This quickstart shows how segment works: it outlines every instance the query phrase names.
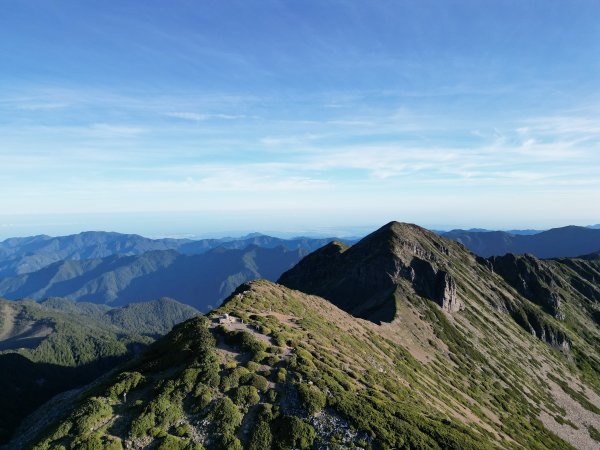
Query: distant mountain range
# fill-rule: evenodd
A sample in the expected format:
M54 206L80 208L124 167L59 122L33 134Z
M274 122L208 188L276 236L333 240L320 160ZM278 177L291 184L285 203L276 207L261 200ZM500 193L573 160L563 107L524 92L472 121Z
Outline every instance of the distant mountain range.
M526 229L515 229L513 230L502 230L500 231L504 232L515 235L531 235L539 233L546 230ZM477 233L481 233L495 231L499 231L499 230L492 230L480 228L471 228L467 230L457 229L450 231L455 232L461 231L462 232ZM442 236L449 231L443 231L431 230Z
M498 230L479 228L471 228L466 230L460 229L450 230L452 231L475 232L485 232L500 231L515 235L531 235L540 233L548 230L536 229L520 229L502 230ZM589 225L583 228L600 229L600 223L595 225ZM437 234L442 235L448 231L431 230Z
M289 250L303 250L310 252L333 240L333 238L311 238L301 237L289 239L282 239L255 233L239 238L205 239L200 240L178 239L150 239L138 235L96 231L91 231L73 235L54 237L43 235L21 238L11 238L0 242L0 278L34 272L55 262L63 260L78 260L103 258L114 255L122 255L127 256L140 255L149 251L174 250L183 254L201 254L219 247L227 249L242 249L252 246L267 248L282 247Z
M353 242L330 244L334 240L305 238L281 239L255 233L238 239L228 238L193 241L184 239L150 239L135 235L100 232L87 232L76 235L60 237L40 236L10 239L0 243L0 296L11 299L29 298L39 300L51 297L65 297L73 300L120 306L159 297L171 297L205 312L217 306L242 283L258 279L276 280L311 252L329 243L324 252L317 252L309 258L328 256L327 249L334 254ZM441 233L445 237L460 242L477 255L485 257L528 253L540 258L585 256L600 250L600 229L570 226L531 234L513 234L505 231L457 230ZM330 261L332 269L343 270L344 264L335 258ZM301 280L304 287L317 283L318 277ZM352 250L351 255L359 251L359 247ZM378 309L379 313L385 316L385 311Z
M501 256L508 253L523 254L529 253L539 258L568 257L574 257L600 251L600 228L590 227L566 226L532 234L513 234L503 231L477 231L455 230L443 233L442 236L460 242L477 255L485 257L494 256Z
M305 248L287 249L282 246L271 248L252 245L243 249L229 249L222 246L201 254L181 254L174 250L155 250L130 256L114 255L103 258L58 261L31 273L0 279L0 296L11 299L29 298L38 300L50 297L64 297L74 300L119 306L159 297L171 297L205 312L217 306L241 283L261 278L275 280L286 270L292 267L309 252Z

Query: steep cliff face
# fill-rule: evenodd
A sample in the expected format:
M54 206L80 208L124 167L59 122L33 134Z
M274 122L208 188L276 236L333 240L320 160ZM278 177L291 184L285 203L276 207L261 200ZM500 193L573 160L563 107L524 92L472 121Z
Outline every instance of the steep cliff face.
M457 296L457 292L456 284L451 276L447 272L439 271L436 277L436 281L438 290L438 301L443 309L450 312L458 312L463 306Z
M418 295L422 296L434 301L444 310L450 312L457 312L463 306L457 295L457 289L455 281L449 273L441 269L436 270L434 265L429 261L414 257L411 261L410 266L401 268L401 271L411 283L413 288Z

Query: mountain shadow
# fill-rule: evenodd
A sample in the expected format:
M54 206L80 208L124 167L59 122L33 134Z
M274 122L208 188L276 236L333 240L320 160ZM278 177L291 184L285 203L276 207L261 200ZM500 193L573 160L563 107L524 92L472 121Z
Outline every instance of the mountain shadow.
M0 405L0 444L6 443L22 420L40 406L57 394L86 385L111 369L130 358L130 355L118 357L111 357L101 358L91 363L77 367L71 367L54 364L34 362L19 354L14 353L0 354Z

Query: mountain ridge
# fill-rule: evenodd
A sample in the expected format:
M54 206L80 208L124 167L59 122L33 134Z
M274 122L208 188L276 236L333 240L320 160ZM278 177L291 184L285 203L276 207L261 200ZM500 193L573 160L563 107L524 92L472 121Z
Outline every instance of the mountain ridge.
M576 226L565 226L567 227L556 228L529 235L515 235L502 231L471 232L462 230L455 230L441 234L442 236L459 242L481 257L500 256L510 253L521 254L529 253L541 258L574 257L600 251L600 229Z
M21 238L10 238L0 243L0 278L34 272L52 263L64 260L78 260L104 258L115 255L133 256L156 250L175 250L183 254L201 254L219 247L231 249L243 249L253 245L268 248L283 247L290 250L303 249L309 252L334 239L332 238L312 238L300 237L289 239L283 239L255 233L239 238L221 238L196 240L167 238L153 239L134 234L124 234L113 232L90 231L72 235L53 237L45 235Z

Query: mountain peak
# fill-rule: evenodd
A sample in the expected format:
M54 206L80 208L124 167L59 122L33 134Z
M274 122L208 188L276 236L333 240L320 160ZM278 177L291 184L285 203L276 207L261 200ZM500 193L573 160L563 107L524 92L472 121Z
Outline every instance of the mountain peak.
M369 235L350 248L334 242L307 256L295 267L281 276L279 282L288 287L324 297L339 307L356 316L376 322L391 322L397 316L397 301L410 295L422 296L434 301L447 311L456 312L462 307L456 292L456 284L449 272L451 252L469 257L469 253L460 245L413 224L390 222Z
M430 234L435 236L435 233L429 231L415 224L395 221L391 221L380 228L370 235L378 235L386 233L390 233L396 236L408 238L413 238L417 236L429 235Z

